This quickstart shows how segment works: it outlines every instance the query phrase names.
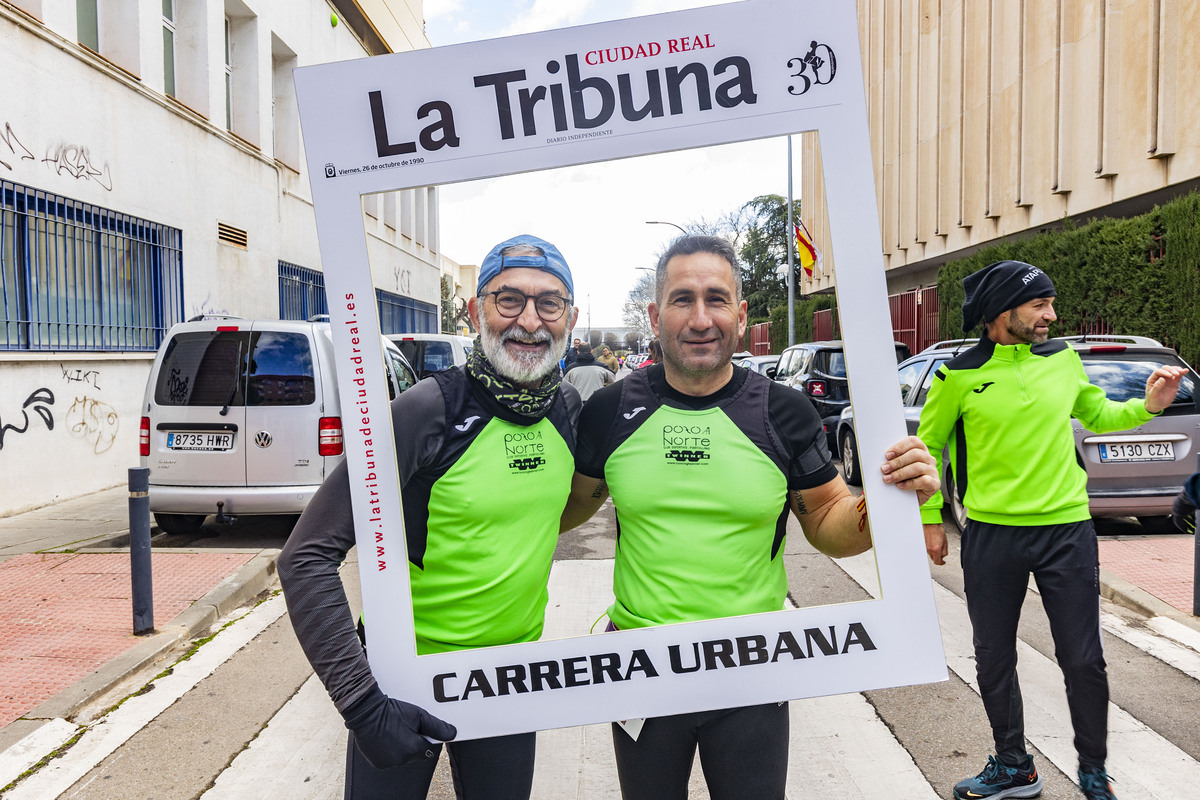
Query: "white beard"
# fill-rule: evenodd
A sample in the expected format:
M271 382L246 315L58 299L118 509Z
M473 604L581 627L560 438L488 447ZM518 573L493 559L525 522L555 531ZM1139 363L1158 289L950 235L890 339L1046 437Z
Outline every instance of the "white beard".
M540 383L551 370L557 368L558 362L566 348L568 333L567 329L556 340L544 327L533 333L518 329L515 323L500 333L495 332L486 321L480 327L481 343L485 357L490 361L499 374L519 385L531 385ZM550 342L550 347L540 355L536 353L513 353L504 344L511 339L528 343L541 342Z

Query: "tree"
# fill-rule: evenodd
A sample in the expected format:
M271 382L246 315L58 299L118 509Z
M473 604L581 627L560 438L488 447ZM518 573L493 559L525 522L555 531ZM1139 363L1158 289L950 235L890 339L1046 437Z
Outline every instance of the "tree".
M453 279L448 275L442 275L441 282L441 330L445 333L457 333L460 323L469 330L471 329L466 301L457 299L454 295Z
M786 267L781 272L780 267L787 264L790 238L793 234L787 226L787 199L778 195L762 195L747 202L742 208L749 220L748 230L743 240L739 255L743 263L743 294L748 304L749 319L768 319L772 309L787 302L786 279ZM793 201L793 216L798 219L800 212L800 201ZM798 262L793 268L799 270Z
M618 337L615 333L609 331L604 333L603 338L603 345L609 347L611 351L616 351L619 347L620 341Z
M650 324L647 310L648 304L654 300L655 279L653 272L643 271L628 295L622 309L622 317L626 327L631 328L631 335L636 335L638 339L648 341L654 337Z

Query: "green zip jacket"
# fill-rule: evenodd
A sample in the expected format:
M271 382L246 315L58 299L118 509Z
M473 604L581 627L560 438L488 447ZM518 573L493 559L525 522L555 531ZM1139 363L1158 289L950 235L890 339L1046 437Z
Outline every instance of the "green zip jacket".
M1053 340L1038 344L998 345L985 337L974 347L939 367L922 411L918 433L938 462L938 474L943 476L942 451L948 444L955 478L970 520L1004 525L1039 526L1088 520L1087 474L1076 453L1071 420L1073 416L1092 432L1101 433L1131 429L1153 418L1141 397L1120 403L1108 400L1103 390L1089 382L1078 354L1065 341ZM940 491L921 507L922 521L927 524L940 523L943 497Z

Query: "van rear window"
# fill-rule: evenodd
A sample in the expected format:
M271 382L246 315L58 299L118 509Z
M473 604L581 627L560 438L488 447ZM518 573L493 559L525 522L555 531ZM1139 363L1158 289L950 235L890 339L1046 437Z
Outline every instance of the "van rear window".
M155 388L155 399L158 404L168 406L226 406L309 405L316 401L313 358L308 338L302 334L285 332L205 331L178 334L168 344Z

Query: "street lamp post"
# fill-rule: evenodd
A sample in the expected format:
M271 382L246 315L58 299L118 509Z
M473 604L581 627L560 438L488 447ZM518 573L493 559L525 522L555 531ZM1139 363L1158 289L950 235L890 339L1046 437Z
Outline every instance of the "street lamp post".
M682 234L686 235L687 231L681 226L675 223L666 221L646 221L646 224L651 224L670 225L680 230Z

